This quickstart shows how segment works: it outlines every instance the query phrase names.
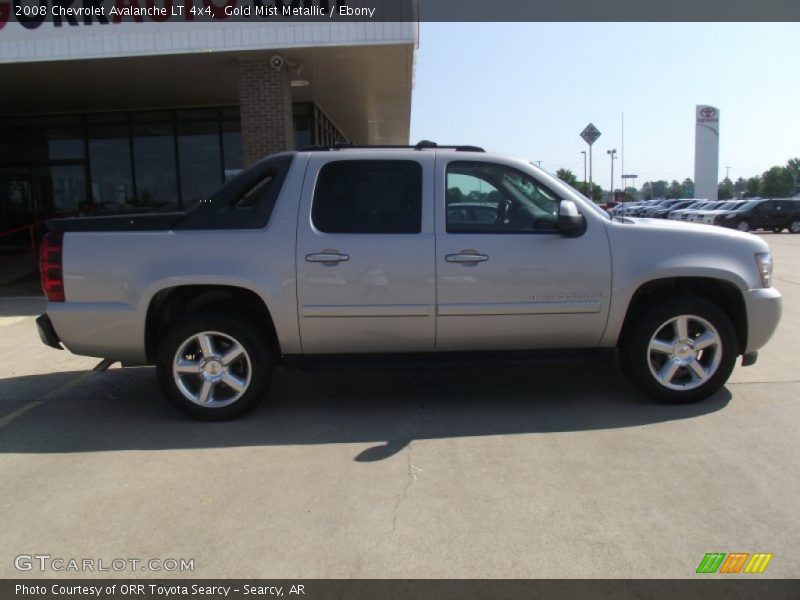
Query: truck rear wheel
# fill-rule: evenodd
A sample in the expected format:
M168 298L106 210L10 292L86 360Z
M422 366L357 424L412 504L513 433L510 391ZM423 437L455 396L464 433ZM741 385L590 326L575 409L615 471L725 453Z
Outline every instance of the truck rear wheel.
M196 314L185 317L170 328L159 346L157 361L158 379L164 394L182 412L200 420L224 420L237 417L251 410L265 396L270 380L272 361L268 345L255 333L257 329L238 318L225 315Z
M656 306L643 317L620 347L620 357L623 369L633 384L646 395L667 403L692 403L705 399L723 386L733 370L737 354L736 334L729 318L715 305L703 299L686 297L669 300Z

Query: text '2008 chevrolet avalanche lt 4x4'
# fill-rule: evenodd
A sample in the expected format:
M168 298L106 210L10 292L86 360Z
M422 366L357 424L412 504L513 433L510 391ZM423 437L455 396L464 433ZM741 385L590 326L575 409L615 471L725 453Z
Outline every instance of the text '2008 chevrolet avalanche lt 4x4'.
M267 393L272 367L282 361L331 355L462 356L477 352L618 348L623 370L641 392L668 402L698 402L724 385L741 354L748 365L775 331L781 312L781 294L771 286L772 260L767 243L750 233L652 219L612 218L576 191L526 161L484 152L477 147L444 147L423 143L409 148L331 147L278 154L260 161L187 212L81 218L51 222L40 252L43 287L49 300L46 314L38 318L40 336L50 346L130 364L155 364L162 391L180 410L202 419L228 419L249 410Z

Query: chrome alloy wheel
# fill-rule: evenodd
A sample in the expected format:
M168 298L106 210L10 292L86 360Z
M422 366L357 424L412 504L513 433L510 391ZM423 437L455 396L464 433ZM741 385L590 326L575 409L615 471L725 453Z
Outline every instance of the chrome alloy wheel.
M718 369L722 356L722 341L718 332L708 321L697 316L689 315L681 315L672 318L659 326L648 344L648 363L652 374L660 384L670 389L682 391L694 389L706 383Z
M791 221L789 229L791 233L800 233L800 221Z
M184 397L196 404L206 407L221 407L229 405L240 399L246 392L250 384L252 373L252 365L249 355L242 344L229 335L214 331L207 331L190 336L180 345L174 357L172 370L175 383Z
M747 232L751 229L750 228L749 223L746 221L741 221L737 226L738 231Z

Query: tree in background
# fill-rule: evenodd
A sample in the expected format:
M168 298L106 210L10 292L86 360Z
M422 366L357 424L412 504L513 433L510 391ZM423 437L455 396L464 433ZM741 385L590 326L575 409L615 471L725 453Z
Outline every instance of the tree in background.
M591 197L589 191L589 185L582 182L578 182L575 188L586 197L590 197L597 203L602 203L604 199L606 193L600 186L595 183L592 184L593 195Z
M447 190L448 202L464 202L464 195L460 188L456 187L452 187Z
M694 183L692 179L687 177L688 178L684 179L681 185L682 189L682 198L694 198Z
M563 181L572 187L577 189L578 185L577 177L568 169L561 168L556 171L557 178Z
M794 187L794 178L789 168L785 167L774 166L763 174L761 179L760 192L762 196L770 198L782 197L786 197L792 194Z
M639 199L639 193L635 187L630 186L625 188L624 193L625 191L626 201L630 202L631 201L635 201Z
M758 197L760 189L760 178L756 177L752 177L747 180L745 193L745 197L750 198Z
M718 200L728 200L733 198L734 194L734 184L730 179L726 177L723 181L719 183L718 190Z
M682 186L678 181L674 180L669 184L666 195L667 199L676 199L682 197Z
M641 189L641 195L644 200L648 200L658 198L666 198L669 185L667 181L661 180L653 182L645 182Z
M793 158L787 161L787 168L791 173L793 178L794 184L793 194L797 194L800 190L800 158Z
M738 196L742 196L747 190L747 182L743 177L739 177L733 185L734 193Z

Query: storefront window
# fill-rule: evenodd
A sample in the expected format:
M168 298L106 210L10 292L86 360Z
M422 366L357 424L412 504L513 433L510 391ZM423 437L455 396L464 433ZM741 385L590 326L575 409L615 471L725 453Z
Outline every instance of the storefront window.
M186 111L178 114L178 149L182 203L183 208L187 208L216 189L222 183L222 159L220 149L220 129L219 122L215 120L201 120L205 118L214 118L216 111Z
M115 115L108 117L100 115L89 119L88 139L91 181L90 197L95 210L106 211L119 210L130 206L134 196L129 131L126 115Z
M294 149L298 149L312 144L312 111L313 104L309 103L295 104L293 108Z
M224 180L228 181L237 175L243 168L242 140L241 135L240 113L238 107L222 108L222 133L223 155Z
M58 215L139 209L148 210L170 210L187 208L239 173L244 167L239 106L209 108L80 114L0 117L0 231ZM329 145L346 139L320 108L312 102L294 104L295 148L313 144Z
M174 125L168 112L163 113L139 113L133 115L133 141L134 169L136 185L136 198L133 204L138 207L160 210L179 207L175 153Z
M72 215L86 210L86 191L85 170L83 164L67 165L62 164L36 168L32 169L34 187L41 209L46 214L59 216Z

